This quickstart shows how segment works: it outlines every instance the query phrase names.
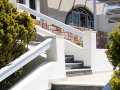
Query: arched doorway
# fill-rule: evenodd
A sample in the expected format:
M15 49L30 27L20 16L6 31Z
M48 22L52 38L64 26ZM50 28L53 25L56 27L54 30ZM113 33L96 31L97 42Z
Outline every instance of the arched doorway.
M88 8L84 6L85 7L81 6L83 7L75 7L71 9L68 13L66 17L65 23L69 25L80 26L80 27L91 28L93 29L94 27L94 22L93 24L94 19L93 21L93 15L90 10L86 9Z

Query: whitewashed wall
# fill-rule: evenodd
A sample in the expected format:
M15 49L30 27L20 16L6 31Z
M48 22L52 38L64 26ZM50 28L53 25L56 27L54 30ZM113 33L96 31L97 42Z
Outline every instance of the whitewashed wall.
M84 42L83 40L84 52L84 61L85 65L91 66L93 74L94 73L101 72L112 71L113 68L112 65L110 65L109 61L108 63L108 58L107 58L105 53L105 49L96 49L96 32L91 31L93 32L87 31L85 32L84 33L84 40L83 38Z
M60 68L56 68L62 64L54 62L48 62L50 63L45 63L45 65L37 67L39 68L37 69L25 78L12 88L9 90L43 90L50 89L50 80L58 78L64 78L65 76L65 74L61 73L63 70L63 68L59 67ZM63 65L62 67L64 67Z
M112 65L111 65L109 61L108 63L108 59L105 53L106 49L96 49L95 53L94 51L94 56L92 62L92 69L93 73L98 72L112 71L113 69Z
M47 62L42 64L43 65L38 66L38 68L36 69L28 75L22 80L12 88L9 90L43 90L50 89L50 80L58 78L64 78L66 77L65 66L64 48L64 42L63 37L53 36L53 40L52 43L53 43L51 48L47 50Z
M75 5L74 2L74 0L47 0L47 2L48 8L46 12L48 12L47 15L60 21L64 23L65 23L65 20L68 12L72 9L73 5L73 3L75 7L76 6L84 6L82 5L86 6L93 14L93 0L75 0ZM109 32L115 28L117 28L117 23L116 23L113 25L108 23L108 19L105 12L106 11L104 7L104 4L100 3L102 4L97 4L97 10L96 8L97 12L96 10L97 16L97 22L96 27L97 25L97 30L102 31Z
M84 31L84 38L83 36L84 43L83 41L84 47L84 48L81 47L69 41L65 40L65 47L64 45L65 50L65 54L72 55L74 55L75 59L78 60L83 60L85 64L86 65L91 66L94 73L97 72L101 72L108 71L112 70L112 67L108 61L108 60L105 53L104 54L105 49L96 49L96 32L92 31L94 32L90 31L86 31L85 33ZM42 35L43 33L43 36L48 35L48 36L51 35L55 35L53 34L48 31L41 28L41 30L39 31ZM38 29L40 29L39 26Z
M79 46L74 43L71 42L67 40L64 40L64 44L65 42L64 47L65 50L64 51L66 55L74 55L75 60L84 60L83 57L84 59L83 54L84 54L83 51L83 47ZM40 35L44 37L47 36L51 36L56 35L40 27L36 26L37 31Z
M68 55L74 55L74 59L77 60L78 60L82 61L80 60L84 61L84 59L83 55L84 55L83 51L83 47L79 46L74 43L71 42L67 40L65 40L65 54Z

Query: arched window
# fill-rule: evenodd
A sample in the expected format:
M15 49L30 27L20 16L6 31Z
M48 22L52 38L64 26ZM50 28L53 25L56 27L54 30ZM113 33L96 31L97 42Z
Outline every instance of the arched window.
M67 16L66 17L65 23L71 25L84 27L89 28L93 28L94 27L93 24L94 24L93 21L93 14L85 7L78 7L74 8L68 12Z

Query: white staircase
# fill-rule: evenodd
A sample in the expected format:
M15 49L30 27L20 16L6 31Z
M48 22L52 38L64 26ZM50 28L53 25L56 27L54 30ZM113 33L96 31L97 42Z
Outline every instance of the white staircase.
M73 43L63 39L63 37L59 36L56 35L40 27L36 26L36 28L38 35L38 40L40 40L42 36L43 41L45 38L45 41L41 42L31 42L29 45L29 49L31 50L21 56L9 65L0 70L0 82L19 69L24 66L37 57L41 54L44 53L46 53L47 57L47 62L43 63L43 64L38 66L34 71L29 74L13 87L12 86L11 90L33 90L33 86L35 90L43 90L50 89L51 85L51 80L61 78L66 78L66 73L70 75L67 76L73 76L74 73L76 73L76 75L80 75L79 72L87 71L89 72L90 70L90 73L86 73L91 75L91 59L94 58L90 55L93 55L93 50L95 50L96 49L95 32L89 32L89 31L84 33L70 26L56 20L40 13L31 9L24 5L20 4L18 4L18 6L20 10L24 10L33 15L37 17L40 17L40 19L44 20L61 28L76 35L80 37L83 37L83 47L76 45ZM65 54L68 55L74 55L75 59L73 59L73 62L69 61L72 63L65 63ZM65 72L65 64L67 70ZM80 61L83 60L82 62ZM84 66L83 64L84 62Z

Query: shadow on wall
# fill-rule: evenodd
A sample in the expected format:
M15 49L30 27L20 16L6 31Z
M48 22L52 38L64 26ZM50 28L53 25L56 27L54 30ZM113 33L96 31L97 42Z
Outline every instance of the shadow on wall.
M65 19L68 12L62 11L60 10L61 6L63 0L59 0L59 4L58 1L55 2L52 3L56 4L56 2L58 3L57 4L56 8L49 7L48 2L50 1L46 0L41 0L42 5L41 6L41 13L42 13L51 17L58 20L59 21L63 22L64 23L65 23ZM53 0L53 1L54 1L55 0ZM71 8L72 8L72 7L71 6Z
M64 23L65 23L66 16L68 12L57 10L59 9L49 8L48 9L48 16L49 16L55 19Z
M42 14L48 15L48 0L40 0L41 6L40 4L41 13L44 13Z

